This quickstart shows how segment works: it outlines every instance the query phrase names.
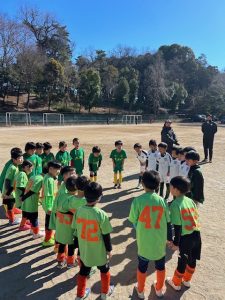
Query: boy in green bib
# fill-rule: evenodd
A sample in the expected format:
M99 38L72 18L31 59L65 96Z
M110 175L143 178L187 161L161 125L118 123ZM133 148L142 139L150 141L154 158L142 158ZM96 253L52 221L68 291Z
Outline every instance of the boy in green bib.
M196 260L200 260L201 252L201 237L200 232L199 217L196 205L193 200L184 195L190 190L190 181L186 177L178 176L172 179L170 183L170 187L171 193L175 198L170 207L171 222L174 226L175 236L171 245L173 251L179 250L178 262L177 267L172 278L168 277L167 281L175 290L179 291L181 288L181 284L187 287L190 287L192 277L195 271L196 265Z
M78 138L74 138L73 141L74 150L73 148L70 152L71 160L71 166L73 166L75 168L76 172L77 175L81 175L83 174L84 164L84 152L83 148L80 147L80 143Z
M50 161L47 166L48 172L44 177L43 181L42 192L42 206L45 212L45 238L42 244L45 247L54 246L55 242L53 235L53 231L49 227L50 217L52 210L54 202L55 196L55 181L57 178L61 168L61 164L59 162L55 161Z
M115 142L115 149L111 151L110 158L111 158L113 163L114 181L114 186L115 190L116 188L120 189L121 188L122 180L122 173L124 169L124 162L127 157L126 151L122 149L123 145L123 141L119 140ZM119 178L118 176L119 174Z
M49 142L44 142L46 143L43 143L44 148L43 149L43 153L41 155L42 161L42 165L43 173L46 174L47 172L47 170L48 162L53 161L55 158L53 153L51 152L52 146Z
M158 297L162 297L165 292L164 286L165 276L165 260L167 240L172 240L172 233L168 208L166 202L157 194L154 192L159 188L160 178L158 172L152 170L144 172L142 179L142 183L145 193L135 198L132 203L129 217L129 221L133 224L136 229L136 234L138 250L138 256L137 283L136 290L139 298L144 299L145 280L146 280L149 261L154 261L156 272L156 280L154 283L155 292Z
M92 153L89 156L88 162L89 166L90 174L90 180L96 182L97 180L97 173L101 165L102 160L102 156L100 147L96 146L95 145L92 149Z
M32 142L27 142L25 146L25 152L23 156L24 160L28 160L32 163L33 167L32 171L29 175L29 179L30 178L35 175L37 175L38 161L38 157L35 153L36 148L36 144Z
M74 213L76 213L77 209L82 206L86 204L86 201L84 197L84 189L88 182L87 177L83 176L76 178L76 176L72 176L67 179L66 182L67 193L61 201L59 201L56 210L56 232L55 237L59 245L57 258L58 264L58 268L63 268L67 263L67 268L71 268L76 266L74 252L75 250L73 238L73 230L71 226L73 218ZM77 189L79 195L75 196ZM67 245L68 254L66 250Z
M42 156L44 147L42 143L38 142L37 144L36 142L36 150L35 154L37 155L37 162L36 175L41 175L43 171L42 168Z
M56 160L61 163L62 167L69 166L71 162L71 158L70 154L67 150L67 143L65 141L61 141L60 143L59 141L59 150L56 155ZM58 187L60 186L63 180L63 178L60 173L58 177Z
M87 203L87 205L79 208L75 213L72 227L74 230L75 239L74 243L76 248L79 248L80 256L80 270L77 279L77 295L76 300L85 299L90 293L90 289L86 289L86 283L92 267L97 266L101 273L101 299L103 300L113 293L114 286L110 286L109 260L111 257L112 246L110 236L112 229L108 216L104 211L96 207L96 205L100 200L102 196L102 186L95 182L91 182L86 187L84 193Z
M23 157L22 152L12 152L11 155L12 162L10 166L8 168L5 176L2 193L3 204L7 206L7 213L9 220L9 225L17 225L20 223L20 219L16 219L14 215L14 212L15 196L16 178L19 172L19 167L22 163L23 161Z

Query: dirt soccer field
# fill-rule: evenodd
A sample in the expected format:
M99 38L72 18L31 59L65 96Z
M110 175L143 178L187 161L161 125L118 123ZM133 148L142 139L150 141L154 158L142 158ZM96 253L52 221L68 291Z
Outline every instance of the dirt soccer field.
M161 124L148 124L150 125L92 126L29 128L0 128L0 170L9 157L9 149L16 146L24 147L25 142L30 141L51 142L56 153L58 141L67 140L70 150L72 138L79 137L81 145L85 149L87 158L93 145L97 144L101 147L104 159L99 174L99 182L104 188L104 196L100 205L110 216L114 231L112 235L113 251L113 257L111 263L112 282L116 287L113 299L117 300L130 299L137 299L134 287L136 280L137 254L134 230L127 220L132 198L142 193L136 189L139 166L133 150L133 143L140 142L147 150L149 138L154 138L160 141ZM34 241L27 232L19 232L17 227L8 227L6 220L0 219L0 299L52 299L75 299L76 291L76 276L78 268L69 270L65 269L61 270L56 268L56 258L51 248L43 249L41 245L41 239ZM164 299L213 300L225 299L225 224L224 220L225 210L225 167L224 163L225 143L225 128L220 127L216 136L213 164L204 164L202 168L205 179L205 203L200 209L200 214L203 244L202 259L198 264L191 289L182 288L181 292L175 292L168 286ZM128 158L125 164L124 182L121 190L113 190L112 164L109 155L116 139L121 139L124 143L124 148L127 152ZM173 127L182 146L194 146L200 153L202 158L202 135L199 125L178 125L174 124ZM100 287L99 280L101 275L97 272L88 282L88 287L92 288L90 299L99 299ZM156 299L152 285L155 278L153 265L149 265L146 293L146 299ZM177 254L167 250L167 275L172 275L177 261ZM41 227L44 227L44 213L40 207L40 219ZM88 175L87 162L84 174Z

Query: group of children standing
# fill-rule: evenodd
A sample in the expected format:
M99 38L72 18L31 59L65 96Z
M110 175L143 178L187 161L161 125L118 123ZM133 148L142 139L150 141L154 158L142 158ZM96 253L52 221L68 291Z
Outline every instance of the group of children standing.
M90 293L90 289L86 288L87 280L96 266L101 272L101 299L108 299L113 292L114 286L110 285L110 269L109 262L111 257L112 247L110 235L112 228L107 214L101 209L96 206L102 196L102 187L97 182L97 173L102 161L101 149L97 146L93 148L88 160L90 174L89 178L83 176L84 162L84 151L79 144L79 138L73 140L74 149L68 152L66 142L59 142L59 152L54 156L51 151L52 147L50 143L26 143L24 155L21 149L15 147L11 151L11 159L6 163L0 178L0 187L10 226L19 224L19 230L30 230L34 240L44 236L43 247L56 246L58 268L71 268L79 265L80 269L77 280L77 300L85 299ZM176 290L180 290L182 283L189 288L191 278L195 270L196 260L200 259L201 245L197 207L195 203L203 202L203 178L198 166L199 156L195 150L187 147L183 149L172 148L172 157L166 151L167 147L166 143L160 143L157 148L156 140L149 140L149 152L144 151L139 143L133 145L141 166L138 188L142 185L145 193L134 199L132 203L129 218L136 231L138 250L137 284L136 289L139 298L144 299L144 290L148 265L149 261L155 261L156 275L155 289L157 297L162 297L165 292L164 284L165 280L165 259L166 245L175 250L179 249L180 253L177 268L172 278L167 279L169 284ZM123 167L127 156L121 140L115 142L115 148L110 155L113 163L114 181L114 188L121 188ZM45 233L40 230L38 220L38 206L41 204L45 212ZM22 210L22 219L15 218L15 208ZM167 201L171 192L174 200L168 209ZM164 184L166 184L166 194L163 199ZM58 188L56 193L55 185L56 179Z

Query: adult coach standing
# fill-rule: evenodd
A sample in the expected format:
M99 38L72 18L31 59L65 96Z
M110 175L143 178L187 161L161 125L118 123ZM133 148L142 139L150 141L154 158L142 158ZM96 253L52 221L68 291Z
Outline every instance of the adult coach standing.
M167 143L168 146L167 151L167 152L171 154L174 143L175 145L179 145L179 144L177 140L176 135L174 131L171 126L172 122L171 120L166 120L162 129L161 134L161 141Z
M216 134L217 130L217 125L216 123L212 121L212 115L208 113L206 121L202 124L203 139L203 143L205 159L202 161L207 162L208 160L208 153L209 155L209 163L212 163L213 149L214 135Z

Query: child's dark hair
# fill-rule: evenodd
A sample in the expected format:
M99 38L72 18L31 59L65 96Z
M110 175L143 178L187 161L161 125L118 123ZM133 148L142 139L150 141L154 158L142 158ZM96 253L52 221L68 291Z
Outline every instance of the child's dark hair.
M123 145L123 142L121 140L117 140L116 142L115 140L115 147L121 145Z
M101 148L98 146L94 146L92 149L92 153L100 153L101 152Z
M21 148L15 147L10 150L10 154L14 153L14 152L23 154L23 152Z
M31 167L34 165L28 160L24 160L21 166L22 170L23 169L26 167L32 168Z
M102 195L102 186L99 184L95 182L91 182L87 184L84 191L84 195L88 203L92 203L97 201Z
M134 145L134 149L137 148L141 149L142 147L143 146L139 143L135 143Z
M11 159L16 159L14 160L18 159L18 158L23 156L22 152L12 152L11 155Z
M61 163L60 163L57 161L49 161L47 167L48 172L49 170L49 168L57 169L57 170L61 169Z
M153 145L151 146L157 146L157 144L156 140L152 139L149 141L149 146Z
M192 150L192 151L187 152L185 156L185 159L189 160L200 161L200 156L197 152Z
M44 149L44 145L42 143L38 142L36 144L36 149Z
M70 192L75 192L76 190L76 182L77 178L74 176L69 177L66 181L66 185L65 183L66 186L66 189Z
M158 147L161 148L167 149L168 146L167 143L162 142L158 144Z
M184 153L190 152L191 151L195 151L196 153L196 149L190 146L186 146L188 147L183 148Z
M48 142L46 142L42 145L44 146L43 150L46 151L52 149L52 145Z
M90 182L86 176L78 176L77 180L76 181L76 186L77 190L84 191L86 187L89 183Z
M183 155L186 153L184 151L181 147L178 152L178 154Z
M26 152L30 150L35 150L36 148L36 144L33 142L27 142L25 146L25 152Z
M180 150L178 147L174 146L172 147L172 151L175 151L176 155L178 155Z
M73 141L73 145L74 143L75 142L79 142L79 138L74 138Z
M75 172L75 169L73 167L69 166L65 166L61 169L60 174L61 176L62 174L62 176L67 173L71 172Z
M64 141L60 141L59 144L59 148L64 147L68 146L66 145L68 144Z
M190 190L190 183L189 179L183 176L175 176L177 177L172 178L170 182L170 185L180 191L180 193L185 194Z
M148 171L144 172L142 179L142 182L144 186L148 189L152 190L156 190L159 187L160 179L159 173L157 171L151 170L153 171Z

